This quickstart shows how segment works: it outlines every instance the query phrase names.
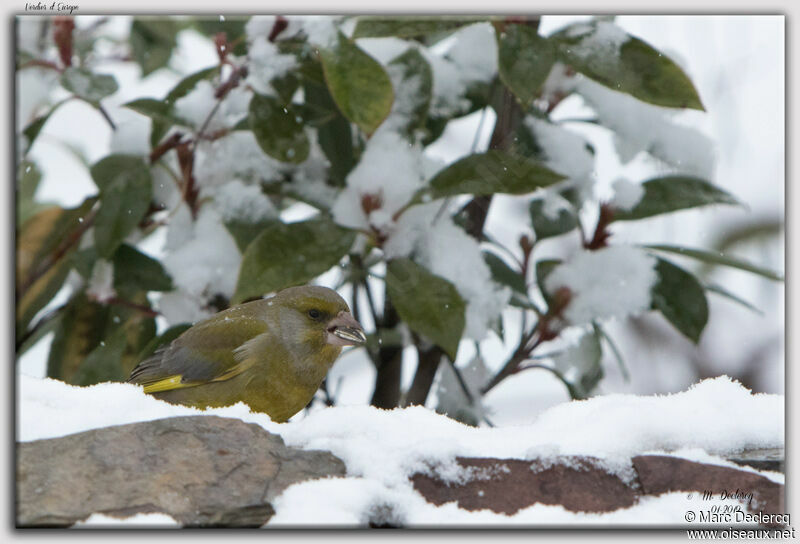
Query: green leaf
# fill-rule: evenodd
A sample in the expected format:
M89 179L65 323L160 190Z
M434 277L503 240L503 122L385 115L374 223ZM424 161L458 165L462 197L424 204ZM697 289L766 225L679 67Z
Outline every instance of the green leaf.
M214 66L200 70L189 75L184 78L170 90L164 100L171 108L176 101L190 93L200 81L212 79L219 71L218 67Z
M88 299L83 291L73 296L66 306L55 332L48 357L47 370L47 377L58 379L72 384L72 379L86 356L99 345L105 334L105 327L109 324L107 311L99 304Z
M517 24L505 25L503 32L497 32L498 44L498 69L500 79L512 92L524 107L528 106L539 93L556 60L556 53L553 44L547 39L540 36L536 28L527 25Z
M48 377L59 379L73 384L86 385L108 380L124 380L138 360L138 354L155 335L155 319L141 315L139 310L118 306L105 306L89 299L84 292L78 292L67 304L56 328L48 359ZM142 292L130 301L136 304L147 306L146 294Z
M82 68L68 67L61 76L61 84L64 88L90 103L98 105L101 99L112 94L118 90L118 85L115 79L112 75L102 74L95 74L86 69Z
M56 109L68 99L65 99L55 104L44 114L38 117L32 121L23 129L22 133L25 137L26 143L23 155L26 155L32 146L48 119L56 110Z
M173 289L172 279L159 261L141 252L133 246L123 244L116 251L113 257L114 273L114 289L123 296L130 297L133 293L155 291L169 291Z
M122 367L122 358L126 345L126 338L124 329L118 328L90 353L79 367L70 382L76 385L84 386L111 381L123 381L127 378Z
M20 343L18 338L16 344L16 357L19 358L43 338L54 331L58 326L63 316L63 307L54 309L52 314L48 312L47 314L38 320L34 326L35 330L30 331L27 337Z
M412 330L424 336L444 350L451 359L455 361L459 343L465 326L465 303L452 283L432 273L409 259L394 259L388 262L386 277L386 289L392 304L401 318Z
M28 219L37 213L45 209L53 206L53 204L39 203L34 200L34 196L42 177L41 173L37 166L32 162L24 159L19 165L17 172L17 228L21 227Z
M387 37L410 38L454 30L466 25L487 20L487 17L466 17L430 16L426 17L372 16L362 16L357 19L357 23L352 38L381 37Z
M703 287L693 275L668 261L659 258L656 267L658 281L652 290L652 305L653 309L659 310L670 323L680 332L695 343L699 342L700 337L708 319L708 305Z
M681 176L667 176L649 180L643 183L644 193L638 204L629 211L615 210L612 220L636 220L679 210L716 204L724 204L735 205L739 204L735 198L707 181L697 178Z
M413 136L418 129L424 128L432 97L433 75L430 65L417 48L409 48L406 52L396 57L389 63L388 68L393 76L392 80L395 85L395 95L405 97L405 99L396 103L393 112L408 118L408 123L404 128L408 136Z
M496 193L525 194L550 185L565 178L561 175L532 160L495 150L482 153L470 155L452 164L436 174L430 182L430 192L433 198L438 198L463 194L480 195L491 195Z
M152 181L148 167L140 157L124 155L111 155L94 164L90 171L93 179L100 190L100 207L96 216L94 232L96 245L99 255L104 258L110 258L120 244L137 226L149 208L152 194Z
M211 67L191 74L180 81L167 95L163 100L147 98L132 101L124 105L152 119L151 139L151 145L156 146L172 125L184 125L185 121L177 117L174 112L174 103L192 91L199 81L212 79L219 71L218 67Z
M612 89L629 94L642 101L666 107L704 109L697 91L689 78L678 65L669 58L638 38L628 35L620 28L608 22L595 22L590 24L580 23L573 25L551 37L558 45L558 55L561 61L571 66L577 71ZM613 34L626 39L617 46L614 38L608 38L606 34Z
M148 117L155 121L171 124L176 122L176 118L172 115L170 105L165 101L149 98L142 98L123 104L123 106Z
M142 77L145 77L152 72L167 65L176 44L176 35L178 31L178 25L174 20L164 17L157 18L135 18L131 27L129 39L133 57L142 69Z
M545 287L545 282L548 275L552 272L555 267L559 265L562 261L558 259L545 259L536 262L536 281L541 294L548 306L551 304L551 295Z
M238 303L250 298L259 296L290 286L304 284L337 264L350 248L355 238L354 233L339 227L328 220L320 219L313 219L308 221L286 224L277 221L263 231L247 248L242 258L236 290L232 303Z
M319 49L325 81L336 104L344 116L357 125L368 135L372 134L389 114L394 100L394 95L390 78L379 63L340 32L338 36L337 44L331 49Z
M273 97L255 94L250 102L249 111L249 125L258 144L265 153L280 161L298 164L304 161L308 157L310 145L301 118L292 105L283 106L278 100Z
M521 273L511 268L503 259L491 252L485 250L482 251L484 260L490 268L493 280L502 285L510 287L515 292L527 296L527 289L525 279Z
M533 228L535 232L537 241L567 233L578 226L578 222L577 215L573 207L565 201L563 202L568 206L557 209L555 218L550 217L545 211L545 203L544 199L536 199L531 202L529 209Z
M36 164L28 160L24 160L19 163L18 171L18 200L32 200L41 180L41 173Z
M332 182L338 186L344 186L346 177L356 163L351 124L339 111L327 87L323 84L318 84L311 80L306 80L304 84L305 104L304 118L306 123L313 124L317 121L317 136L319 144L330 163L329 174Z
M71 267L72 260L70 255L77 244L68 245L69 237L75 235L80 228L84 217L94 205L96 198L88 198L77 208L65 209L56 206L50 207L35 214L23 224L17 235L15 291L17 296L16 307L16 334L19 339L38 312L47 305L61 288ZM60 248L66 248L60 256Z
M15 327L17 342L22 338L37 313L45 307L61 289L68 274L70 267L69 259L62 258L51 266L17 298Z
M742 259L726 255L720 251L686 248L686 247L667 245L646 245L645 248L671 253L677 254L699 260L705 263L730 267L753 273L774 281L783 281L785 277L781 274L748 262Z
M252 241L266 229L274 224L276 220L263 220L254 223L242 220L230 220L225 222L225 226L234 239L239 250L243 253Z
M66 208L54 207L41 211L24 223L17 235L16 274L17 290L29 280L29 276L42 266L43 261L53 258L58 248L63 245L67 239L81 227L85 217L89 212L96 201L96 197L90 197L78 206L74 208Z
M764 312L749 302L727 290L721 286L714 284L706 284L704 287L706 291L715 293L739 304L759 315L763 316Z
M521 273L511 268L503 259L491 252L484 250L483 253L484 260L489 267L493 280L497 283L511 288L512 294L510 301L510 305L521 308L536 309L528 296L526 282Z

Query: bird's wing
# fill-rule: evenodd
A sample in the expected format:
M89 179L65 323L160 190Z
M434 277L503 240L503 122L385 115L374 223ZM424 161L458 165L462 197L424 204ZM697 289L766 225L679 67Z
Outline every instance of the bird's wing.
M227 317L217 317L205 322L197 324L167 346L160 348L150 357L141 362L132 372L128 382L143 385L145 393L151 393L196 386L206 383L228 380L240 374L252 365L256 361L248 348L256 338L263 339L263 335L269 334L265 321L236 315Z

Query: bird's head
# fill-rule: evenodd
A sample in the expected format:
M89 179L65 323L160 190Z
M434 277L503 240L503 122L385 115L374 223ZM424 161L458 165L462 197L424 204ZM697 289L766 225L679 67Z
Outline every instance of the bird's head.
M303 286L283 289L270 300L282 309L282 325L291 323L296 340L307 345L324 344L339 347L365 344L366 338L362 326L354 319L345 300L333 290L319 286Z

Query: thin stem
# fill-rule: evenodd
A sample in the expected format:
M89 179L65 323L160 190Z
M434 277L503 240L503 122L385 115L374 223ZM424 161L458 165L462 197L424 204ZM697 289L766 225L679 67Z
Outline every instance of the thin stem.
M382 325L383 321L379 316L377 312L370 286L368 281L366 278L361 282L364 287L367 298L368 303L375 325L376 330Z
M112 297L105 300L105 303L109 305L113 305L130 308L139 312L148 317L157 317L160 313L145 305L137 303L117 297Z

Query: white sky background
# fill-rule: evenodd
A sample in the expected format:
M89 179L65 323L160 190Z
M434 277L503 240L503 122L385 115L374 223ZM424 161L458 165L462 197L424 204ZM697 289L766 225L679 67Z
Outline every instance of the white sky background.
M717 208L682 212L617 228L615 241L669 242L694 247L708 247L723 228L753 217L784 217L784 170L783 21L782 17L626 16L617 18L617 24L668 54L683 66L698 89L708 113L688 112L680 115L681 121L704 132L717 143L716 183L749 205L749 210ZM764 318L712 295L709 324L700 347L711 354L718 374L729 370L748 351L765 338L774 338L778 348L770 353L770 366L762 371L758 388L771 392L783 392L783 287L742 273L729 272L714 275L714 279L766 311ZM91 163L108 154L111 136L107 123L90 107L75 100L59 108L30 154L45 175L36 197L72 206L96 191L87 170L58 140L66 140L78 145ZM622 382L612 357L605 360L608 377L601 385L600 392L667 392L683 390L696 380L690 367L691 346L665 327L677 339L669 349L655 351L635 341L621 323L610 327L633 374L631 383ZM568 399L561 385L548 372L535 370L511 378L494 390L487 400L505 423L531 419L543 408ZM133 63L104 65L101 70L115 74L121 90L104 103L120 126L136 115L116 106L134 98L150 96L161 97L180 77L161 69L143 81ZM332 384L342 378L341 400L347 403L367 403L372 390L373 369L362 353L344 356L332 372ZM211 41L185 31L170 64L185 74L217 63ZM610 196L610 184L621 173L609 135L603 131L572 124L590 138L602 160L597 161L598 194ZM468 153L480 120L477 114L452 124L430 153L451 160ZM489 218L490 228L513 244L525 221L509 198L498 197ZM782 240L759 250L738 249L738 253L778 270L784 270ZM21 359L21 372L43 376L48 345L44 341ZM653 165L640 157L624 168L625 175L636 181L652 176ZM567 100L557 111L562 119L587 113L579 98ZM485 342L484 355L497 366L508 349L495 340ZM541 32L548 33L578 17L544 17ZM483 125L482 146L486 144L494 122L489 113ZM410 383L415 362L409 357L403 376ZM515 313L506 322L509 339L515 337ZM153 239L144 249L159 253L161 240ZM468 361L471 350L464 344L458 362ZM128 24L121 18L113 24L124 35ZM658 324L659 316L647 320Z

